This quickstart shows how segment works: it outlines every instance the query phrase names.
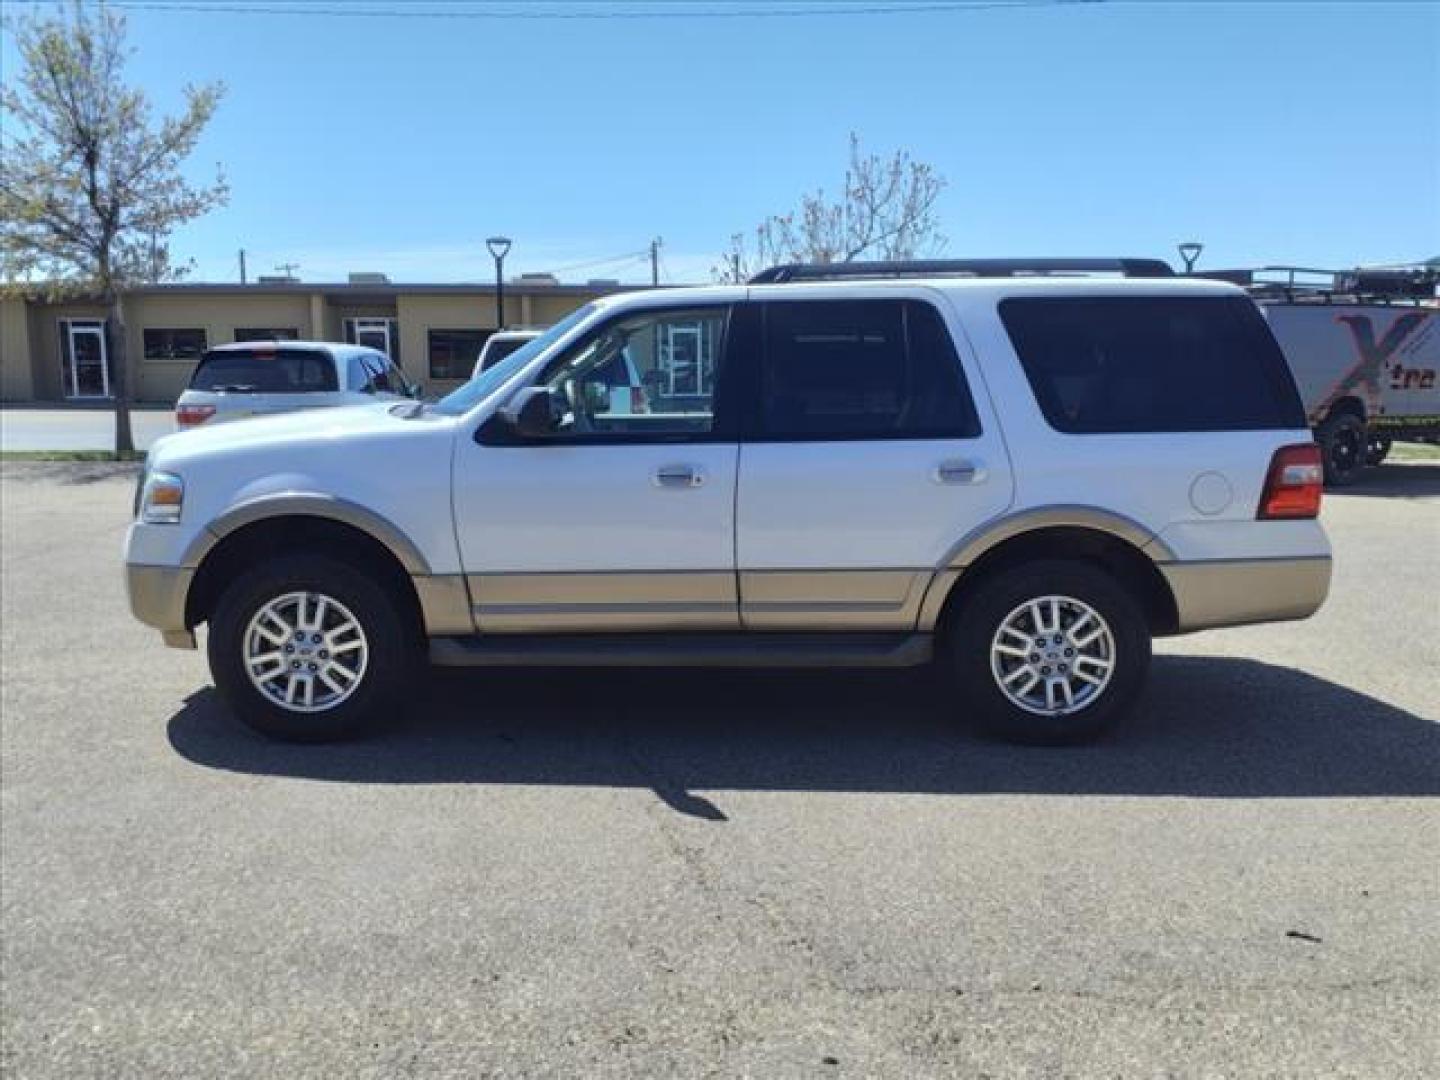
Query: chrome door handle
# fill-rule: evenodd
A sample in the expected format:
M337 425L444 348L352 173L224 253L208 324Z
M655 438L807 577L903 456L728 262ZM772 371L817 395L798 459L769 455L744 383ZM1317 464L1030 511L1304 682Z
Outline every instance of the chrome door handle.
M941 484L973 484L983 482L988 474L980 463L964 459L948 459L937 466L934 473L934 479Z
M686 487L691 488L701 486L704 481L704 474L700 469L689 465L666 465L658 468L654 475L654 481L657 486L666 487Z

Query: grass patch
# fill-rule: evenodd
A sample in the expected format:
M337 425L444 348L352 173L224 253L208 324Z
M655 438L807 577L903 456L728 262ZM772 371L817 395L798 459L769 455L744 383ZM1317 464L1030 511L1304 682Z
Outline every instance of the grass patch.
M130 461L137 462L143 460L143 455L139 454L126 458L121 458L109 451L0 451L0 461L76 462L109 462Z
M1387 460L1400 461L1440 461L1440 445L1406 442L1397 442L1393 444Z

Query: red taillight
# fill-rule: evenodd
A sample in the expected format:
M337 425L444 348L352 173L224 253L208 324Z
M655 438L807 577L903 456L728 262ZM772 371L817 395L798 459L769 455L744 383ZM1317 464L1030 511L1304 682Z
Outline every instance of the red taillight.
M1295 519L1316 518L1320 512L1323 482L1323 466L1320 448L1316 444L1308 443L1281 447L1273 456L1257 512L1257 519Z
M198 425L209 419L216 411L216 407L212 405L195 405L178 405L176 409L176 420L178 428L184 428Z

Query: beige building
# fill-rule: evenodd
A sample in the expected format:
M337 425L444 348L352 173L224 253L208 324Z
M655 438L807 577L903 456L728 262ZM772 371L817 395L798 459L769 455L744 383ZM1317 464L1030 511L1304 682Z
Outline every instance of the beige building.
M199 356L210 347L249 339L290 338L356 342L384 349L427 394L444 394L468 378L482 344L498 325L495 288L481 285L316 284L286 282L242 285L183 284L140 287L127 294L125 307L133 400L170 406L186 386ZM0 401L66 403L109 398L111 377L103 333L104 307L81 299L58 301L12 289L0 295ZM548 326L593 298L622 288L611 283L564 285L543 278L507 283L503 295L508 326Z

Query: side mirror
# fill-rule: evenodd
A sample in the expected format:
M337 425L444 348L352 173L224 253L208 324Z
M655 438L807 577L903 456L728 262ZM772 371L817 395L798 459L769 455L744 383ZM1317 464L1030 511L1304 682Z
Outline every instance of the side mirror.
M568 404L559 392L547 387L528 387L515 394L498 413L506 427L518 437L527 439L540 438L553 434L565 424L569 416Z

